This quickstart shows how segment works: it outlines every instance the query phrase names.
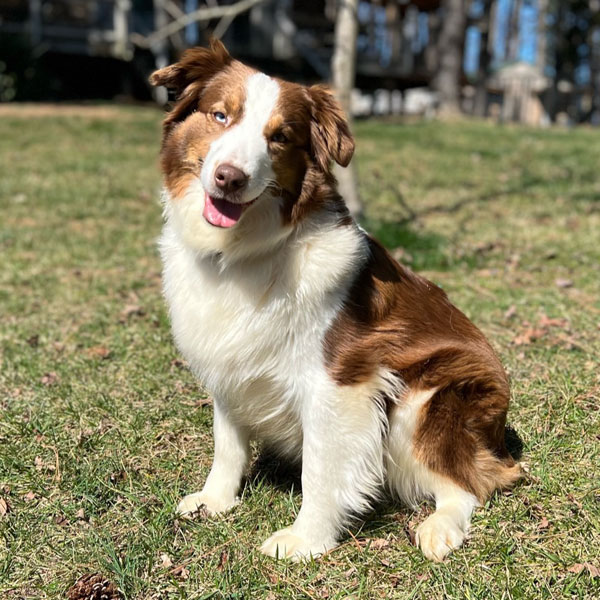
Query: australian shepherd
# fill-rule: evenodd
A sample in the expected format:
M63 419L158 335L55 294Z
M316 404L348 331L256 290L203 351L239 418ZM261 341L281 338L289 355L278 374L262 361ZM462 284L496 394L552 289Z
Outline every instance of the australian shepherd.
M412 506L425 497L434 500L436 509L416 530L416 543L428 558L439 561L465 540L472 512L496 490L513 484L520 471L505 447L504 434L510 392L505 371L484 336L448 299L442 289L399 264L353 220L337 190L330 164L349 165L355 144L342 109L330 91L322 85L308 87L271 77L234 60L220 42L186 51L179 62L154 72L150 82L173 90L176 99L164 122L161 162L164 179L165 224L160 241L164 286L176 344L214 400L214 460L203 490L183 497L176 510L182 515L222 513L234 507L249 460L251 440L258 440L302 465L302 506L292 526L273 533L260 547L264 554L298 560L317 556L335 547L346 527L386 490Z

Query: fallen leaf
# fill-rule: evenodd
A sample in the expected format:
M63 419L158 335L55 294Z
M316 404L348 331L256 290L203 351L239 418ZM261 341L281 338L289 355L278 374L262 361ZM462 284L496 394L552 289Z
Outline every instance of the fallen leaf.
M577 563L567 568L567 571L572 573L579 574L586 569L592 578L600 577L600 570L595 566L588 562L583 563Z
M0 518L4 517L9 511L10 507L8 503L5 499L1 498L0 499Z
M173 359L172 358L170 365L174 368L179 369L183 369L181 370L188 368L189 365L188 365L187 361L177 358Z
M29 346L33 348L37 348L39 344L39 335L37 334L33 334L35 335L30 336L26 341Z
M80 508L76 513L76 515L75 515L78 520L86 520L85 512L83 508Z
M47 386L49 386L53 385L59 381L59 377L56 372L48 372L43 375L41 379L41 383Z
M111 354L111 350L105 347L100 345L101 346L97 346L91 347L86 350L86 354L91 358L104 359L108 359Z
M172 561L168 554L164 553L160 554L161 564L164 568L171 568L173 565Z
M56 524L62 527L66 526L68 524L68 520L64 515L60 514L61 515L56 515L53 520L55 524Z
M391 543L386 539L382 538L378 538L373 540L372 540L369 547L374 550L381 550L388 547Z
M44 466L44 464L43 460L40 456L36 456L34 460L34 465L36 469L36 470L40 471L43 470Z
M23 496L23 500L27 501L28 502L32 501L36 499L36 496L34 492L32 491L29 492Z
M381 559L380 562L383 566L387 568L391 567L391 563L389 560L385 559Z
M543 516L538 526L539 529L547 529L549 526L549 522L547 518Z
M223 571L228 561L228 552L224 550L224 551L221 552L219 563L217 567L217 571L222 572Z
M187 569L184 565L178 565L170 571L170 574L180 579L184 580L188 579L189 575L189 571Z
M557 278L555 281L555 285L560 288L564 289L573 287L574 284L572 280L563 278Z
M145 313L144 309L138 304L127 304L121 312L119 316L119 322L124 323L132 316L143 316Z
M528 344L542 337L547 333L545 329L540 329L528 328L522 333L516 336L513 340L514 345L518 346Z
M549 318L546 314L542 314L539 320L539 326L543 328L553 327L557 327L564 328L568 326L568 321L563 318Z

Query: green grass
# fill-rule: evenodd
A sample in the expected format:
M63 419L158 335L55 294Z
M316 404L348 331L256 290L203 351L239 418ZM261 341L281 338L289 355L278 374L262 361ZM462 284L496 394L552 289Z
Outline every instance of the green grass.
M448 124L359 122L356 127L361 188L367 207L366 224L408 263L435 281L488 335L511 375L514 396L508 420L522 441L529 476L510 493L496 495L487 509L476 512L470 541L443 564L427 563L408 536L424 516L399 505L384 505L349 535L342 547L320 560L303 566L277 563L258 554L257 547L272 531L290 523L302 502L297 481L264 464L254 468L244 489L242 504L224 518L189 523L174 519L174 507L182 494L201 488L212 457L211 408L203 405L201 389L181 364L172 343L160 286L160 269L155 243L161 225L157 160L161 113L148 108L119 108L112 113L39 114L12 112L0 118L0 497L9 507L5 515L0 502L0 598L62 598L80 574L102 572L122 589L127 599L276 598L591 598L600 596L600 578L573 566L585 563L600 569L600 179L598 167L600 140L597 130L533 130L470 122Z

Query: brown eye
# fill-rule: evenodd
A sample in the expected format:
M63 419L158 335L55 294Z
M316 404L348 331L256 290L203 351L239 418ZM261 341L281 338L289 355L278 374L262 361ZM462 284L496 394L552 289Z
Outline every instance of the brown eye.
M213 117L214 117L216 121L222 124L226 124L227 120L226 116L223 112L217 111L213 113Z
M276 143L286 143L288 142L288 138L281 132L277 132L271 136L270 141Z

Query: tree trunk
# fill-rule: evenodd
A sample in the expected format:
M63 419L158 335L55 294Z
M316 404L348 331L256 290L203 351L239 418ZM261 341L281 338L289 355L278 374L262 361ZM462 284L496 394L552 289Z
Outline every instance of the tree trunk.
M356 57L356 44L358 29L358 21L357 16L358 0L344 0L339 3L336 17L335 32L335 43L331 66L332 78L332 83L338 98L350 122L352 118L351 107L351 94L355 79ZM355 163L351 162L348 167L343 168L336 164L334 170L339 183L339 190L353 216L360 216L362 212L362 205L358 191L358 184Z
M443 115L460 114L461 84L460 80L462 73L463 51L467 17L465 0L444 0L442 4L444 13L442 26L438 42L437 52L439 59L438 70L433 81L433 87L438 92L440 104L439 112Z
M516 62L519 58L520 36L520 17L522 1L520 0L512 0L511 13L509 21L508 44L508 62Z
M483 13L481 17L479 27L481 36L480 43L479 61L474 108L474 115L480 117L485 117L487 110L487 80L491 61L490 44L490 32L493 24L491 16L493 0L483 0Z

